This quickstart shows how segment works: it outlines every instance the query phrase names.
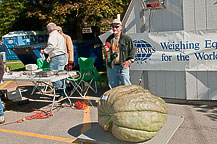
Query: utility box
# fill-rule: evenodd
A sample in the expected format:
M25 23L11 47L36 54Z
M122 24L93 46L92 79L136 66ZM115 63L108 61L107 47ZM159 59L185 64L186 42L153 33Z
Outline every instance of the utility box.
M146 9L162 9L166 7L166 3L165 5L166 0L144 0L145 8Z

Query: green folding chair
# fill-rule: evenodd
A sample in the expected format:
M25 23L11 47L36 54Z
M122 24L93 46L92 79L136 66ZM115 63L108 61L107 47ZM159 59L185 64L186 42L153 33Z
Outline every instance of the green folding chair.
M75 78L68 78L69 81L72 85L74 87L70 94L71 97L76 90L79 93L81 97L85 97L85 96L89 89L90 89L94 92L97 93L97 86L96 82L100 80L100 75L96 69L95 70L94 63L94 58L92 57L87 58L83 57L79 57L78 59L79 71L79 76Z

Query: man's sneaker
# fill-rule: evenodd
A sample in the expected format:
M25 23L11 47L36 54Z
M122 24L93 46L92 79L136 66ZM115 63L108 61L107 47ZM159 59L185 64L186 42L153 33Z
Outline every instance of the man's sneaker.
M0 116L0 124L6 123L5 122L4 116Z

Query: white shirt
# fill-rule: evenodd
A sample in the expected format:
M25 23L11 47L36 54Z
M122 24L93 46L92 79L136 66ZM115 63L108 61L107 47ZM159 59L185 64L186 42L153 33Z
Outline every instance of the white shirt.
M53 30L55 31L52 31L49 35L47 46L44 50L45 53L49 55L50 59L51 58L55 56L61 55L66 53L65 50L65 44L64 37L60 34L59 34L57 30Z

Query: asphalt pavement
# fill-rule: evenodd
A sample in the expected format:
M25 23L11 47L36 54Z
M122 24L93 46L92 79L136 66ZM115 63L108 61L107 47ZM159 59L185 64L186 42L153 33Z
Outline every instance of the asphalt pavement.
M88 91L88 95L84 100L77 96L71 102L83 101L89 106L85 109L74 109L69 107L67 99L62 106L58 106L53 112L53 116L42 119L35 119L28 117L34 115L39 111L32 111L33 109L38 110L49 110L52 102L52 97L49 93L49 89L46 95L41 95L38 91L31 95L31 91L34 85L28 82L12 82L4 87L11 91L12 91L19 87L26 91L22 93L24 98L25 97L29 99L29 103L19 103L15 102L7 106L5 113L6 123L11 123L0 127L0 144L56 144L79 143L76 139L81 134L93 127L97 122L98 117L97 110L97 102L99 98L106 90L106 88L99 88L97 94ZM170 99L165 99L168 106L168 113L171 115L184 116L184 121L169 141L169 144L217 144L217 101L190 101ZM93 105L88 105L90 100ZM17 120L21 120L18 124Z

